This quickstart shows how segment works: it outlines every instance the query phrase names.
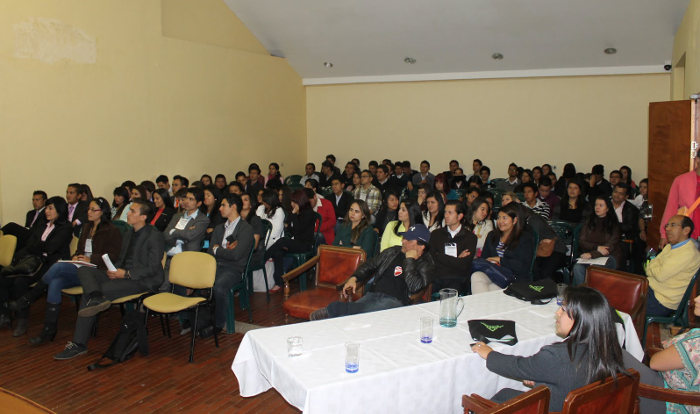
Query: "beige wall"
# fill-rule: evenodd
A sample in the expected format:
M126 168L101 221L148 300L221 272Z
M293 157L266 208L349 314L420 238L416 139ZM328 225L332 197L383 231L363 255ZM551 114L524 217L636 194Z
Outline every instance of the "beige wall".
M30 206L31 191L40 187L52 195L64 195L67 182L88 182L95 194L110 197L113 188L124 180L154 180L158 174L182 174L197 180L202 173L225 173L228 179L254 159L264 167L273 160L284 164L282 171L303 169L306 156L305 92L300 78L283 59L271 57L220 0L181 1L103 0L97 2L34 0L22 0L4 6L0 15L0 184L0 222L22 219ZM168 29L169 38L163 35L161 21ZM192 18L196 7L200 17Z
M690 3L675 37L674 42L672 63L674 67L673 71L672 94L674 100L688 99L690 95L700 93L700 45L697 43L700 38L700 0L690 0Z
M606 165L606 172L625 164L631 167L635 180L645 177L647 166L648 102L669 100L670 74L644 75L474 80L320 86L307 87L308 159L318 161L332 151L342 164L356 155L364 168L371 159L411 160L415 170L421 159L429 159L435 171L444 171L450 159L458 159L468 172L471 168L471 160L477 157L492 169L492 177L505 177L508 163L512 162L529 167L547 162L558 165L560 174L565 162L572 161L578 168L588 172L593 164L599 162Z

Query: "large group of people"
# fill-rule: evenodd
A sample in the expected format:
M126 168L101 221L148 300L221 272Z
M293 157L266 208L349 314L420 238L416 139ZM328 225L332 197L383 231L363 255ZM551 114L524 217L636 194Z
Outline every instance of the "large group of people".
M565 391L623 370L622 352L599 355L600 347L612 343L605 332L587 338L590 332L603 332L590 324L609 322L593 316L608 304L592 289L572 287L584 282L587 263L594 258L602 265L648 275L650 282L648 313L665 316L676 310L688 282L700 265L700 254L696 245L699 213L664 216L661 254L645 264L648 180L635 184L628 166L612 171L606 180L603 165L594 165L588 175L577 171L573 164L566 164L559 178L548 163L529 169L511 163L506 170L507 178L491 179L491 169L475 158L470 175L465 173L458 161L452 159L446 171L433 174L429 161L421 161L416 172L409 161L370 161L364 170L356 158L339 170L334 155L328 155L318 173L314 163L306 164L304 174L284 179L277 163L270 163L266 176L255 162L229 182L222 173L212 178L207 173L192 183L185 176L158 176L155 181L124 182L113 191L112 202L93 196L88 184L69 184L64 198L35 190L24 225L9 223L2 227L3 233L16 235L19 244L11 265L0 270L0 329L16 319L14 337L26 334L29 305L45 295L47 304L43 331L29 343L37 345L54 340L63 288L81 285L84 291L72 341L54 358L69 359L85 353L96 315L107 309L115 298L145 291L154 292L172 289L181 294L193 294L168 282L170 259L184 251L206 251L216 259L214 330L221 331L225 327L229 288L241 281L250 252L258 263L269 261L274 265L272 293L281 290L288 254L311 252L319 242L364 250L368 258L345 284L344 294L352 296L360 283L368 283L364 296L356 302L335 302L311 314L312 320L404 306L427 289L453 288L465 295L506 288L512 282L544 278L561 281L572 272L565 306L557 313L558 333L568 339L530 358L529 365L513 364L513 357L493 353L485 344L474 346L494 372L550 384L555 390L551 406L560 408ZM560 359L565 370L541 377L537 364ZM555 229L554 223L566 223L576 236L566 245ZM74 235L78 240L75 252L68 251ZM183 330L195 329L183 315ZM697 335L689 336L695 347L698 353ZM117 270L108 270L106 256Z

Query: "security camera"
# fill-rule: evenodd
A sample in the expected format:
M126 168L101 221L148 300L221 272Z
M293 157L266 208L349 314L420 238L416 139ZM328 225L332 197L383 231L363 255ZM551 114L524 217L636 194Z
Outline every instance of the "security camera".
M666 71L670 71L672 69L672 65L670 64L665 64L663 67Z

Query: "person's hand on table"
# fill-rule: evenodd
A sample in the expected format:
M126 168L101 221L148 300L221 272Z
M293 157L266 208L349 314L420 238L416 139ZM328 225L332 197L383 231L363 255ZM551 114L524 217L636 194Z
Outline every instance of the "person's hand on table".
M492 348L487 345L483 342L482 343L481 341L476 343L471 347L472 351L478 354L484 359L487 359L488 354L492 351Z

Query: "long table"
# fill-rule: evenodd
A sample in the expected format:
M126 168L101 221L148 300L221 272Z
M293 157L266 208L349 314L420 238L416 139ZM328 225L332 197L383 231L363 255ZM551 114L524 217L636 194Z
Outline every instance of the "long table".
M274 387L289 403L306 413L385 413L389 412L416 413L462 413L461 398L463 394L477 393L488 398L504 387L526 390L522 383L496 375L486 369L484 360L470 350L471 338L467 324L469 319L502 319L515 321L518 343L513 346L492 343L493 348L501 353L528 356L537 352L541 347L562 340L554 334L554 316L557 304L533 305L497 291L464 297L465 306L454 329L438 326L439 301L383 311L325 320L252 330L245 334L231 367L238 380L241 397L251 397ZM625 328L621 335L628 351L641 360L643 352L629 315L622 314ZM346 373L344 368L345 342L360 342L360 368L358 373ZM435 317L434 340L429 345L419 341L419 319L422 315ZM304 353L297 357L288 357L286 339L291 336L302 336Z

